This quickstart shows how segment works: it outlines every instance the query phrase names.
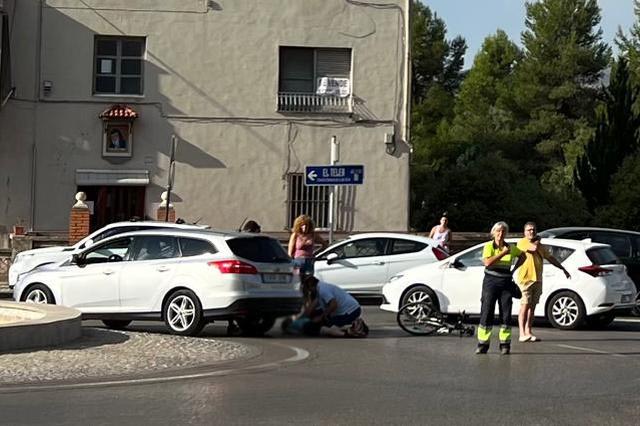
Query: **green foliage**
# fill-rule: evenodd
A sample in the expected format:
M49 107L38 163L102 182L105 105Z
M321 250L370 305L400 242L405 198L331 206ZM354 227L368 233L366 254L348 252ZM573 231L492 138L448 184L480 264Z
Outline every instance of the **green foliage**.
M598 209L596 216L596 222L601 226L605 226L640 231L640 191L637 189L640 188L640 153L636 152L626 158L619 170L612 178L611 193L611 203Z
M627 36L620 27L617 34L616 43L621 53L629 62L629 66L633 81L637 84L640 84L640 0L634 0L634 13L636 17L636 21L630 30Z
M624 159L638 148L638 129L640 125L640 117L633 110L638 97L638 90L631 85L629 72L626 59L620 58L614 68L609 86L605 92L606 102L604 106L598 110L598 121L595 135L588 143L585 151L578 161L575 171L575 183L585 198L588 206L591 211L609 202L609 189L611 178L618 169Z
M537 2L526 3L526 30L522 35L525 52L524 60L518 68L514 93L520 111L528 121L522 130L523 138L534 144L544 163L542 180L550 190L558 191L558 187L566 187L571 184L576 160L585 143L585 133L595 120L595 109L600 94L598 82L610 59L610 48L601 41L602 30L596 30L600 20L600 11L596 0L542 0Z
M620 30L618 43L625 58L614 63L610 85L604 89L602 80L611 59L610 47L601 41L600 11L596 0L539 0L526 3L526 29L522 35L522 50L500 30L487 38L462 82L460 46L456 40L447 42L445 24L425 6L417 5L414 23L414 53L414 101L412 139L415 148L412 165L412 226L418 229L429 229L445 210L449 213L451 225L456 230L487 230L496 220L505 220L515 229L531 219L541 227L591 224L638 229L640 209L640 148L638 140L639 116L634 111L640 104L634 83L640 80L640 0L635 0L637 21L627 37Z

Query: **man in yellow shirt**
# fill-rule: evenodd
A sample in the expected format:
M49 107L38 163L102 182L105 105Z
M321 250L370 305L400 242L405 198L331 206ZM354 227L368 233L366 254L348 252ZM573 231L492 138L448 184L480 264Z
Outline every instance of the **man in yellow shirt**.
M532 324L534 316L535 307L539 301L542 291L542 277L543 263L544 259L548 260L551 264L561 269L564 273L567 279L571 278L569 272L543 247L537 234L535 222L527 222L524 227L524 237L518 242L517 246L521 251L525 253L526 259L522 265L518 270L517 277L517 281L522 293L518 318L519 326L519 342L533 342L541 340L532 334Z

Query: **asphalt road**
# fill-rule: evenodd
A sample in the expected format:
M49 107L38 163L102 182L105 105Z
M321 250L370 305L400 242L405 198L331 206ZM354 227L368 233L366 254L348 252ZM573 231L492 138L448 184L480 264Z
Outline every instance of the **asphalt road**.
M265 351L262 359L252 361L255 368L243 368L242 363L219 367L218 374L205 374L197 378L88 387L0 390L1 423L13 425L28 424L119 424L269 424L363 424L490 424L545 425L560 424L635 425L640 423L640 323L629 319L614 323L607 331L561 331L542 326L535 329L542 342L522 344L514 343L512 356L500 356L495 344L487 356L474 355L475 339L449 336L419 337L409 336L396 326L394 316L371 306L364 309L372 332L368 339L354 340L284 336L276 328L268 338L235 340L259 346ZM203 337L224 338L224 327L206 327ZM273 361L306 352L309 357L288 364ZM134 322L136 329L162 332L162 326Z

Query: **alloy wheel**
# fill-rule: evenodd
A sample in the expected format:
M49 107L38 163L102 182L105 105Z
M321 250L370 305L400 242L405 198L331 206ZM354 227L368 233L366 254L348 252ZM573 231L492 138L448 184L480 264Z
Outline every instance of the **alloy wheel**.
M559 325L564 326L570 326L577 321L579 313L579 308L577 302L572 298L567 296L563 296L556 300L552 307L552 315L554 319Z
M196 315L196 309L193 301L187 295L180 295L171 300L168 306L167 311L168 324L169 324L171 328L179 332L182 332L189 328L193 323Z
M40 304L47 304L48 300L47 296L44 291L43 291L39 289L32 289L28 294L25 300L25 302L29 303Z

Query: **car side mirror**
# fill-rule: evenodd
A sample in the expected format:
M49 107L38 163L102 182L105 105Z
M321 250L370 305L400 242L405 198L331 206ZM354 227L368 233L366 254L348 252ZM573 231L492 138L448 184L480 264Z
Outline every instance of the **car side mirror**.
M77 253L72 255L72 263L73 263L79 266L83 266L84 265L84 261L82 257L78 254Z
M92 239L88 239L84 244L83 248L87 248L91 247L94 243Z
M449 267L451 268L460 269L464 268L465 265L460 261L457 258L455 259L449 263Z
M335 253L330 253L329 255L328 253L326 260L327 260L327 264L330 265L336 261L338 260L338 255Z

